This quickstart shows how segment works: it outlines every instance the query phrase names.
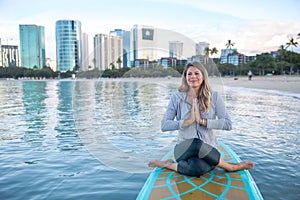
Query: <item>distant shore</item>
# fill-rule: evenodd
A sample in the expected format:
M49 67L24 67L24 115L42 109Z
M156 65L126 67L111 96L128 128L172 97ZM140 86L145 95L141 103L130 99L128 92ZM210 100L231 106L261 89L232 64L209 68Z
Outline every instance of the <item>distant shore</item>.
M223 86L234 87L239 87L256 89L273 90L289 92L296 93L300 93L300 76L296 75L291 76L287 75L285 76L254 76L251 81L247 79L249 78L245 76L237 77L209 77L209 82L211 86L214 90L224 90ZM161 83L174 83L180 85L181 81L181 78L171 77L173 78L141 78L146 82ZM134 81L136 78L122 78L118 80L126 80L126 81L130 80Z
M235 77L209 77L209 82L213 90L224 90L223 86L234 87L239 87L257 89L273 90L289 92L296 93L300 93L300 76L296 75L291 76L288 75L284 76L254 76L250 82L247 76ZM181 78L171 77L173 78L143 78L144 82L163 83L174 83L180 85L181 81ZM135 78L126 78L123 80L135 80Z
M258 89L282 91L296 93L300 93L300 75L295 75L291 76L287 75L285 76L254 76L251 81L247 79L249 78L245 76L237 77L209 77L209 82L214 90L223 90L223 86L234 87L238 87ZM180 85L181 81L181 77L167 77L163 78L162 77L158 78L111 78L113 79L107 78L101 78L97 80L110 81L130 81L143 80L144 82L164 84L165 83L170 83ZM58 81L76 81L93 80L97 79L73 79L46 79L40 80L22 79L20 80L27 81L45 81L49 80ZM14 79L0 79L1 81L10 80L16 80Z
M248 80L248 77L232 77L212 78L212 77L209 79L212 86L217 85L222 85L232 87L237 87L252 88L257 89L274 90L290 92L296 93L300 93L300 76L291 76L287 75L285 76L261 76L253 77L252 80Z

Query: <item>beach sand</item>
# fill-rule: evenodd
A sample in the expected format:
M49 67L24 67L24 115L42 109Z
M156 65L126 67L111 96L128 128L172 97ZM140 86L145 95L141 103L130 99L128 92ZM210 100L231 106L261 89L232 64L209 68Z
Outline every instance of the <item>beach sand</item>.
M287 92L300 93L300 76L292 76L286 75L288 76L271 76L269 77L265 76L253 77L251 81L246 77L210 77L209 80L213 88L217 88L223 86L236 87L240 87L258 89L272 90L283 91Z
M238 77L209 77L209 84L211 85L212 89L220 92L224 91L224 86L233 87L237 87L257 89L272 90L288 92L295 93L300 93L300 76L291 76L287 75L285 76L253 76L251 82L246 76ZM155 83L165 85L163 84L170 83L180 85L181 83L181 77L174 77L170 78L138 78L146 83ZM102 79L108 81L113 81L117 80L122 81L135 81L135 78L123 78L119 79Z

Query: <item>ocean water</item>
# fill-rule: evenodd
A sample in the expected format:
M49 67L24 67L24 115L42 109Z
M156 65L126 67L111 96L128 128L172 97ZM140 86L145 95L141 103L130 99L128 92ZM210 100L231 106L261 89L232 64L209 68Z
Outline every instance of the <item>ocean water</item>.
M144 79L124 79L117 80L103 79L96 80L4 81L0 81L0 199L135 199L152 169L147 167L147 162L152 159L160 158L174 145L176 138L176 132L160 132L160 121L167 105L170 95L175 92L179 83L177 79L156 79L152 80ZM228 145L239 155L242 160L251 160L255 162L255 168L250 171L262 194L265 199L300 199L300 130L300 94L240 88L224 87L222 93L233 122L233 131L218 131L218 138Z

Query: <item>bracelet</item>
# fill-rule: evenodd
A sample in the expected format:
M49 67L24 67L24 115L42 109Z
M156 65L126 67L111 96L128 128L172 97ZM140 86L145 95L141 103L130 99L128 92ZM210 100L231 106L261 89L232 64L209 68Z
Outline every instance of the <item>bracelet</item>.
M201 122L201 126L204 126L205 120L204 122L204 118L202 118Z

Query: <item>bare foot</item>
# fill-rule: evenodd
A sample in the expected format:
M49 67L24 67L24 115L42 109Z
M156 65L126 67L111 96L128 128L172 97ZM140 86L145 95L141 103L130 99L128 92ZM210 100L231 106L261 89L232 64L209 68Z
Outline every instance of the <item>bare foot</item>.
M241 170L244 169L246 170L254 168L254 162L247 161L243 161L243 162L237 164L240 168Z
M151 167L159 167L163 168L168 166L169 164L174 163L174 161L170 159L169 159L165 161L157 160L153 160L148 163L148 166Z
M169 159L165 161L168 163L174 163L176 162L171 159Z
M249 161L242 161L244 162L236 163L230 163L228 164L232 165L230 170L226 170L229 171L233 172L235 171L242 170L246 170L254 168L254 163Z

